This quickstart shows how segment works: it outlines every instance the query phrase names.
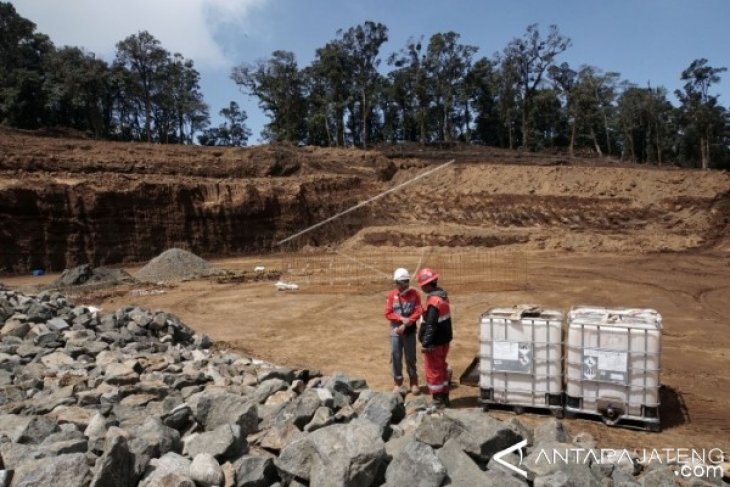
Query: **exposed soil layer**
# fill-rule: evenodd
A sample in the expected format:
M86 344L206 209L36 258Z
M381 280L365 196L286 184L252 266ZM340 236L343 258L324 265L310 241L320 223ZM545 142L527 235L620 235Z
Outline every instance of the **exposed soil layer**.
M181 247L203 256L239 253L270 248L275 241L357 203L359 194L372 192L371 187L387 176L391 163L377 153L271 147L262 147L251 150L177 147L41 138L3 129L0 135L0 272L23 273L35 268L53 271L88 263L94 266L128 262L143 262L171 247ZM319 244L334 241L356 232L363 225L364 213L360 210L296 244Z
M612 166L606 161L582 159L567 161L563 155L525 153L472 146L452 148L387 147L376 151L265 146L246 149L169 146L38 137L25 132L0 128L0 272L23 273L35 268L56 271L87 263L95 266L145 261L165 250L176 246L206 257L270 250L286 237L409 179L451 157L457 163L292 241L286 249L346 242L346 246L416 246L481 247L510 246L531 249L624 252L678 251L723 245L727 238L730 201L730 177L727 173Z

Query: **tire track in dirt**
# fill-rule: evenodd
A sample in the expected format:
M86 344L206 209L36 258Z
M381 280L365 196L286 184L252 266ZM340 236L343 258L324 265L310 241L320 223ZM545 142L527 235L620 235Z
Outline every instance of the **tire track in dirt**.
M730 303L730 286L720 287L710 288L703 291L697 296L697 300L711 313L715 315L719 320L728 321L728 306Z

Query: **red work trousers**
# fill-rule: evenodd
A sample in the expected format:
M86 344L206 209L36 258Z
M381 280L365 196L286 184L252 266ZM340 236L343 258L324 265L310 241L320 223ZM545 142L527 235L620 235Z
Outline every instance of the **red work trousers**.
M449 344L434 346L431 351L423 354L425 366L425 377L427 385L431 394L447 393L449 390L448 366L446 359L449 349Z

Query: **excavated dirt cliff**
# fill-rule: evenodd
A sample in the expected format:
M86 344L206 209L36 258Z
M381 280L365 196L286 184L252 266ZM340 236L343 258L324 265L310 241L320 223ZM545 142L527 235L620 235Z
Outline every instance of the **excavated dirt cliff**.
M365 228L347 245L394 246L448 246L452 247L520 245L521 249L602 252L637 252L682 251L707 247L718 248L730 233L730 175L726 172L647 167L587 166L583 160L574 165L543 165L499 164L499 159L488 156L480 164L466 163L450 167L429 177L427 191L422 187L408 187L379 204L375 210L379 215L378 226ZM398 171L391 184L400 183L413 168Z
M37 267L52 271L90 262L93 266L144 261L171 247L181 247L206 257L344 243L346 247L516 247L529 250L554 249L594 252L635 252L682 251L698 248L728 249L730 194L730 176L725 172L627 166L596 159L569 160L562 154L533 154L469 146L444 149L393 146L377 151L266 146L244 149L99 142L76 138L40 137L36 134L0 128L0 272L24 273ZM299 238L281 248L274 243L451 158L457 163Z
M325 150L270 146L251 149L232 149L189 147L166 147L143 144L108 143L83 140L38 138L18 131L3 130L0 136L0 269L10 273L26 272L31 269L59 270L84 263L96 265L144 261L171 247L182 247L202 255L222 255L271 249L275 242L306 226L351 206L392 174L392 163L376 153ZM297 241L296 245L318 245L335 241L352 234L362 227L364 213L355 211L333 225Z

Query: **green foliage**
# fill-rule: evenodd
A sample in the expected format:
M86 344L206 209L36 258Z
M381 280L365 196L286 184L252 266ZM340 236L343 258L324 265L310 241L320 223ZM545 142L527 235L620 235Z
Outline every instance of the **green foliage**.
M198 140L201 145L212 146L233 146L242 147L247 145L248 139L251 135L251 131L246 127L245 122L247 118L246 112L240 109L239 105L235 101L231 101L228 107L221 109L219 113L226 121L215 128L206 129L202 134L198 136Z
M305 82L303 74L298 68L294 54L287 51L275 51L270 59L261 61L251 65L242 65L234 69L231 77L240 87L244 92L257 97L262 110L270 116L271 121L264 129L263 137L271 142L282 141L298 143L305 139L306 131L306 100L304 94Z
M17 14L12 4L0 1L0 74L0 122L22 128L37 128L45 122L46 117L43 94L44 64L49 54L55 49L48 36L35 32L35 24Z
M126 37L118 43L115 61L112 67L116 99L115 114L115 133L122 139L141 140L166 143L192 143L194 133L205 128L209 123L208 110L199 87L200 76L192 60L186 59L179 53L171 54L161 46L160 42L146 30Z
M707 59L695 59L681 74L681 79L686 82L682 90L677 90L676 94L681 103L681 120L683 125L688 132L686 143L683 147L683 155L691 159L697 160L696 154L690 147L694 146L699 149L699 158L703 169L709 168L713 153L723 154L728 152L727 127L727 110L719 104L717 96L709 94L710 87L720 81L720 73L725 72L727 68L717 68L709 66Z
M458 101L467 102L466 89L466 77L471 67L472 58L479 48L475 46L465 45L458 42L460 35L451 31L446 33L438 33L431 36L425 58L425 65L433 98L441 112L441 116L437 124L439 128L439 139L448 143L453 141L455 136L455 122L461 114L457 106Z
M84 131L97 138L113 138L125 140L143 140L167 143L191 143L194 133L208 125L208 112L199 87L199 73L194 69L192 61L184 59L180 54L170 55L151 34L143 31L118 42L115 62L110 66L93 54L76 47L55 48L48 37L35 31L35 24L19 16L10 3L0 2L0 63L5 69L0 70L0 122L16 127L33 129L43 126L65 126Z
M711 66L706 59L695 59L681 74L684 88L675 92L680 106L673 106L664 87L641 87L620 79L620 74L585 65L577 68L557 60L572 44L553 24L544 36L535 23L491 57L475 58L478 47L462 43L459 33L452 31L409 39L404 47L386 57L388 70L382 70L381 49L388 39L388 28L379 22L367 21L335 33L335 38L316 50L312 63L300 69L292 52L277 50L267 59L233 68L231 77L243 92L257 98L260 107L269 118L262 135L265 140L317 145L366 147L378 143L476 143L511 148L520 146L532 150L565 147L571 156L579 151L646 164L680 164L704 167L730 167L730 113L711 91L727 68ZM85 50L70 46L58 49L31 21L18 15L12 4L0 0L0 123L30 129L51 125L73 127L95 137L168 143L191 143L195 140L204 145L245 146L251 134L245 124L247 114L233 101L219 112L224 122L210 129L208 108L200 91L200 76L192 60L168 52L153 35L144 30L119 41L114 62L110 65Z
M547 37L543 39L539 31L538 24L530 24L521 38L516 38L511 41L504 50L502 60L503 68L510 73L508 77L513 84L514 91L517 95L522 117L521 121L522 143L523 147L529 147L531 134L530 119L532 104L543 81L544 76L550 67L554 64L555 58L570 46L571 41L560 34L557 26L551 24Z

